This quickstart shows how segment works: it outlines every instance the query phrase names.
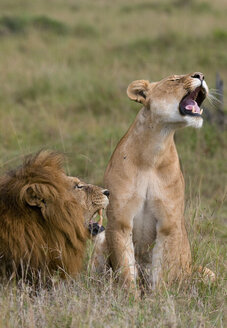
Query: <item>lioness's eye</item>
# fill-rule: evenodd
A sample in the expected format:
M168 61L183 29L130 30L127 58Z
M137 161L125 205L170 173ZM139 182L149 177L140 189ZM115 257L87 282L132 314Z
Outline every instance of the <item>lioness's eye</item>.
M83 187L83 185L76 184L75 186L74 184L74 188L76 189L79 188L77 189L82 189Z

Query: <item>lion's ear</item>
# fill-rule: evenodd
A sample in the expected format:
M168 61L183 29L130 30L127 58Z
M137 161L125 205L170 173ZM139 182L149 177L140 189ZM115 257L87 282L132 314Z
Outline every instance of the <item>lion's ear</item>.
M45 203L45 201L40 195L39 189L40 189L38 184L32 184L34 185L30 185L25 191L24 196L25 201L31 206L43 207Z
M147 94L147 93L149 89L150 82L147 80L136 80L129 84L128 88L127 89L127 94L130 99L140 103L142 103L145 105Z

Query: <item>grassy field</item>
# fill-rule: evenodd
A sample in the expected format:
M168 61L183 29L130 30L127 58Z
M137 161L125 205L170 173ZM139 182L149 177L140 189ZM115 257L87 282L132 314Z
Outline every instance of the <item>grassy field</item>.
M210 88L215 88L215 76L218 71L227 86L227 7L224 0L211 1L189 0L160 1L122 0L47 0L0 0L0 116L0 166L2 172L19 164L24 155L45 148L55 149L65 153L68 159L66 166L67 172L90 182L102 185L103 173L117 142L133 120L140 106L129 101L126 95L126 89L131 80L140 79L158 80L173 73L184 74L195 71L202 71ZM189 281L155 293L148 292L142 300L136 300L116 286L110 277L98 277L90 275L86 265L89 260L89 249L84 271L76 281L62 283L52 291L42 290L35 296L28 286L0 285L0 327L153 327L227 327L226 289L227 267L227 215L226 192L227 134L223 127L205 121L202 130L187 129L177 132L176 140L186 182L186 218L193 254L194 264L203 264L217 273L217 281L213 284L205 284L196 274ZM205 102L205 107L215 116L215 107Z

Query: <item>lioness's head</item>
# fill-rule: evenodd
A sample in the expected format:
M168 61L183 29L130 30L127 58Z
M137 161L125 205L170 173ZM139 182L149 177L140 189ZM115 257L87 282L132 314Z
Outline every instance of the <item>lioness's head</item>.
M203 122L201 105L208 93L208 87L204 79L204 75L200 71L185 75L176 75L170 76L158 82L150 82L146 80L140 80L134 81L128 86L127 93L130 99L142 103L149 112L151 120L164 125L171 125L174 127L193 126L198 128L201 127Z

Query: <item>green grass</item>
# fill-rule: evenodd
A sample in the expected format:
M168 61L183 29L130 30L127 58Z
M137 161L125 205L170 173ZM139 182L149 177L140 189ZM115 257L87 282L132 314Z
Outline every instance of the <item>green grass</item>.
M29 28L33 28L40 31L52 32L53 33L62 35L67 33L68 29L66 25L56 20L55 20L43 15L43 16L32 17L20 16L2 16L0 20L0 34L1 36L13 34L24 34Z
M226 17L227 11L224 0L214 2L195 0L161 1L117 0L113 1L71 0L34 1L22 0L1 0L0 5L0 74L1 78L0 99L0 166L2 172L21 163L21 158L26 154L44 147L61 151L67 154L66 171L89 182L102 185L103 173L116 144L134 118L140 107L127 99L126 88L131 81L140 78L155 81L174 73L182 74L195 71L203 72L210 87L215 89L215 76L218 71L224 82L226 100L227 66L226 39ZM193 254L194 265L203 264L217 273L217 282L213 285L206 284L196 275L188 282L162 290L158 293L148 292L142 300L135 300L117 287L110 278L90 276L86 268L89 255L83 272L76 282L62 283L52 291L42 290L35 296L26 285L19 287L4 284L0 286L0 327L191 327L226 327L226 236L227 211L226 198L226 143L227 135L223 128L205 121L202 130L186 129L177 132L176 141L186 182L186 218ZM215 117L215 110L207 102L205 106Z

